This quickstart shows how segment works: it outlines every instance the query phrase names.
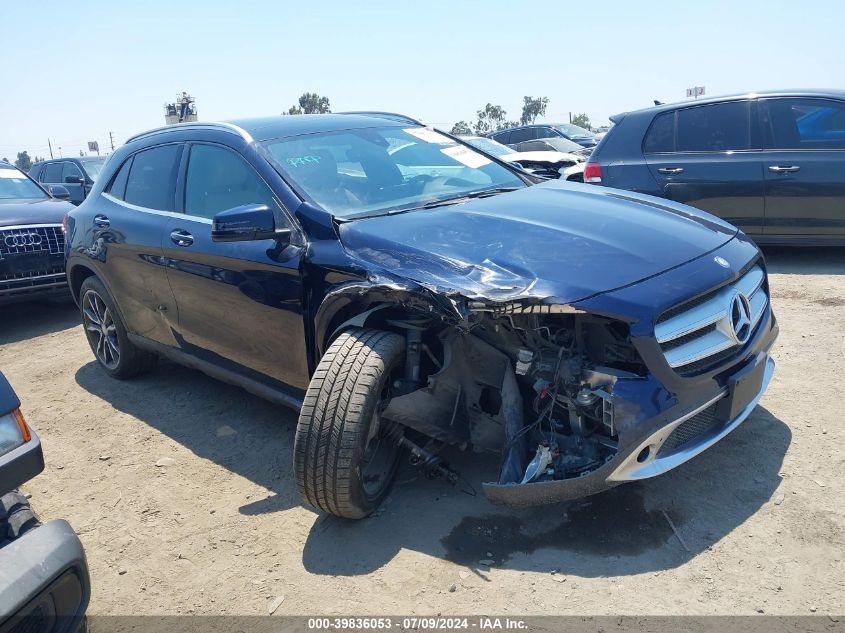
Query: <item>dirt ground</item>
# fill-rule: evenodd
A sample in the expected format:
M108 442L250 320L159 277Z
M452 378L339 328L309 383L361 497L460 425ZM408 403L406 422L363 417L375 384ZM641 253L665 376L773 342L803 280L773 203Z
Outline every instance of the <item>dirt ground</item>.
M113 381L98 369L83 335L75 307L32 304L0 308L0 367L20 395L26 416L43 440L47 469L24 487L43 519L66 518L79 533L87 552L93 583L91 614L267 614L269 605L283 597L276 614L755 614L842 614L845 600L845 453L841 380L845 348L845 249L770 249L769 258L774 305L782 330L774 352L779 369L755 413L726 439L696 459L666 475L579 502L517 511L500 508L440 481L430 481L404 465L392 495L377 516L355 523L329 518L301 505L292 480L291 456L296 414L190 370L165 362L153 373L131 382ZM495 478L497 464L456 453L450 461L479 491L481 481ZM680 538L674 534L665 516L671 517Z

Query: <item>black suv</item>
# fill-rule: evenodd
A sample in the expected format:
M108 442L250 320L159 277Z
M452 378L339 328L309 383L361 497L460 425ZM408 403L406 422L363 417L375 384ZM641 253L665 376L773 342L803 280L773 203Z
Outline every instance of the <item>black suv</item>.
M161 355L299 410L293 460L298 491L310 504L343 517L359 518L371 512L387 494L402 452L427 470L455 479L437 455L447 444L500 455L501 472L484 490L494 502L513 505L544 503L591 494L619 483L655 476L684 462L718 441L749 416L773 374L774 364L767 353L778 331L768 298L765 264L756 246L728 223L683 205L583 184L540 180L447 134L389 114L325 114L171 126L136 136L114 154L87 200L68 216L67 270L72 293L81 307L84 333L102 369L114 378L128 378L152 369Z
M697 100L660 106L610 117L615 123L585 165L584 181L659 196L703 209L738 226L759 243L823 245L845 243L845 91L773 91Z
M67 284L64 266L64 233L62 227L63 218L74 206L65 201L69 192L61 185L48 185L50 194L20 170L0 161L0 304L44 298L67 298Z
M108 157L92 157L53 159L39 162L33 165L29 173L31 177L44 185L60 184L67 188L70 194L70 201L77 206L84 200L100 173Z

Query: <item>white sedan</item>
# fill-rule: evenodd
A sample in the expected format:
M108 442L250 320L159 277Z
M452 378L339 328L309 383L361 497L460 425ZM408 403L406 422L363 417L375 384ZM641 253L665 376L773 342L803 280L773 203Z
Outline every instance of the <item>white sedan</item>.
M574 181L582 181L583 166L587 157L575 153L545 150L541 151L517 151L490 138L466 135L460 138L477 149L507 162L517 164L525 170L538 175L553 178L559 178Z

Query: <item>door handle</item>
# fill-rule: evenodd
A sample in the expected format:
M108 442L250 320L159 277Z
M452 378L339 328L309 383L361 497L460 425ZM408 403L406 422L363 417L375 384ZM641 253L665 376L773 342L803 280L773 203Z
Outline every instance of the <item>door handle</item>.
M666 174L671 175L683 173L684 169L680 167L665 167L663 168L658 168L658 172L662 174Z
M800 171L800 166L793 165L791 166L786 166L774 165L768 167L768 171L775 173L794 173Z
M93 217L93 222L96 227L104 229L110 227L110 221L108 217L102 214L98 214Z
M186 247L192 245L194 241L194 239L191 233L185 230L181 229L177 229L170 232L170 237L172 242L179 246Z

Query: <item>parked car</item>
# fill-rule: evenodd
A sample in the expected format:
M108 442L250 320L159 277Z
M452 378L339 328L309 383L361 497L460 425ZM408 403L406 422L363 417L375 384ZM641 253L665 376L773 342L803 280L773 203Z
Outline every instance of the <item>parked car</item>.
M70 201L77 206L84 200L100 173L108 157L91 157L53 159L35 163L29 173L35 179L44 185L60 184L67 188L70 193Z
M692 208L651 197L574 183L543 181L431 129L392 117L324 114L183 125L136 135L116 152L85 202L69 214L67 270L91 349L105 374L124 380L152 370L161 355L300 410L293 455L294 479L303 498L314 507L343 517L360 518L372 512L387 495L403 451L428 471L454 477L437 456L446 444L501 455L501 473L483 488L493 502L511 505L548 503L598 492L623 482L655 476L687 461L727 435L748 416L768 384L775 366L768 353L777 334L763 259L757 247L732 225Z
M514 149L519 152L552 151L574 154L585 159L592 153L593 147L584 147L573 141L560 137L553 137L551 138L539 139L521 142L515 145Z
M70 525L62 519L52 520L42 524L25 496L15 489L37 476L45 468L40 440L34 430L27 424L20 408L20 401L4 376L0 372L0 630L12 632L42 632L81 633L86 630L84 618L90 596L90 582L87 564L82 544Z
M525 141L548 138L561 137L574 142L584 147L594 147L597 143L594 134L589 130L570 124L533 124L491 132L487 136L505 145L514 146Z
M50 193L18 169L5 163L0 163L0 304L44 298L63 298L68 296L66 276L64 266L64 235L62 229L63 216L74 206L67 202L68 192L63 185L48 185Z
M466 135L459 138L477 149L512 164L517 165L530 173L549 178L561 178L565 172L574 180L580 181L578 174L583 173L583 164L587 158L579 153L565 152L549 149L538 151L517 151L494 140L486 137ZM569 169L578 166L582 165L581 169ZM579 150L584 148L576 145Z
M703 209L738 226L758 243L800 244L813 245L845 243L845 91L770 91L662 105L611 117L616 123L593 153L586 168L585 179L589 182L655 195Z

